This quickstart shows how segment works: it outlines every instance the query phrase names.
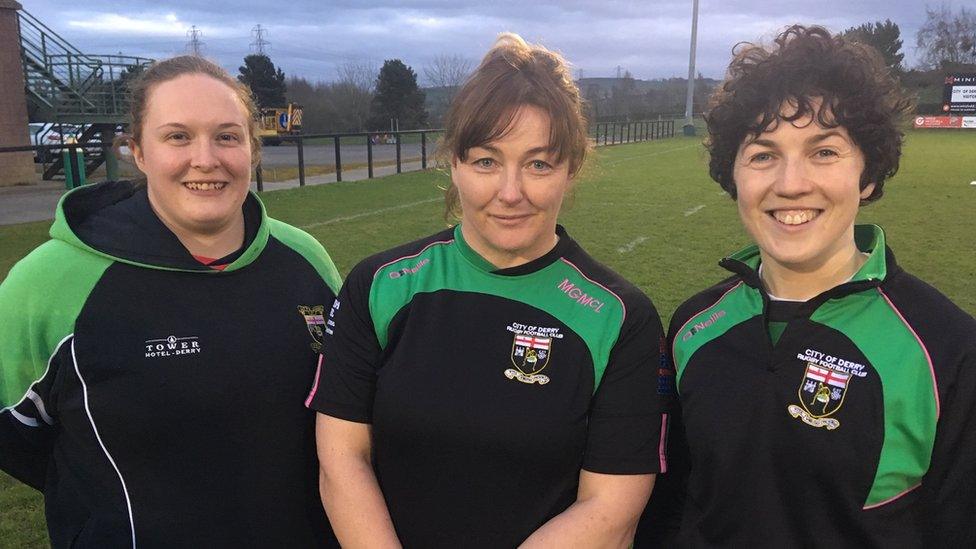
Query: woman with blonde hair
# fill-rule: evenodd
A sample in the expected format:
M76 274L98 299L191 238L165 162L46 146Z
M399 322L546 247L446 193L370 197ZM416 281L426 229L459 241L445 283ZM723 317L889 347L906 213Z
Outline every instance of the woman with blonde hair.
M0 291L0 469L44 492L50 543L55 547L319 547L333 545L315 485L317 466L313 436L313 415L301 405L312 378L321 342L324 309L332 303L340 280L323 246L304 232L268 217L260 200L248 190L259 150L251 92L212 62L185 55L154 64L138 79L133 88L129 145L146 182L113 181L77 188L62 198L49 240L13 267Z
M657 473L664 471L665 396L657 393L662 327L653 305L641 291L587 255L556 220L582 166L588 145L580 95L561 56L504 33L457 94L449 112L440 152L451 169L448 210L459 215L459 223L448 230L370 257L354 268L331 311L319 375L308 402L318 412L317 432L323 502L341 543L349 547L565 547L628 547Z

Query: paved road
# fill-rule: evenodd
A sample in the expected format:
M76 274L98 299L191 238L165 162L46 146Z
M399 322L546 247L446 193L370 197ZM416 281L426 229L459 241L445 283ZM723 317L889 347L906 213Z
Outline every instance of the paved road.
M54 212L58 201L65 191L63 182L41 182L34 185L6 187L0 187L0 225L4 225L53 219ZM353 181L367 179L368 175L366 168L343 170L343 181ZM300 182L296 179L278 182L265 182L264 187L266 191L298 187ZM335 182L335 174L306 177L306 185L315 185ZM395 174L395 166L389 166L375 166L374 177ZM402 163L402 172L419 170L421 166L419 160ZM256 183L252 181L251 186L252 190L256 190Z

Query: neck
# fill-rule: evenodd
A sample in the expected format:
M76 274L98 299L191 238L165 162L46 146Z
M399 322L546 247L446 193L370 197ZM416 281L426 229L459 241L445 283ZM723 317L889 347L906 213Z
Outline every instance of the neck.
M183 232L170 228L184 246L192 255L208 257L218 259L237 251L244 243L245 230L242 215L237 221L217 232L204 234L193 232Z
M857 272L867 259L852 243L851 247L817 268L810 270L798 269L769 260L762 254L762 280L768 292L777 297L789 300L806 301L849 280Z
M191 255L219 259L236 251L244 244L245 232L245 226L243 212L241 212L229 223L213 230L204 231L188 229L171 222L153 208L160 220L178 239Z
M468 246L497 269L506 269L523 265L541 257L554 248L559 241L559 237L555 232L542 239L529 248L515 252L508 252L496 249L486 245L475 235L471 235L467 229L467 225L461 222L461 231Z

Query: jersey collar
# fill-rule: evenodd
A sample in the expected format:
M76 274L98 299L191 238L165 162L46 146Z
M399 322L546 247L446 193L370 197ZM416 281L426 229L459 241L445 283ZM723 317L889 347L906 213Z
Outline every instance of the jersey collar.
M503 269L499 269L471 248L463 237L460 223L454 227L454 237L457 248L462 257L478 270L496 275L507 276L518 276L533 273L551 264L566 253L575 244L562 225L556 225L556 233L559 238L555 246L545 254L524 264Z
M882 227L872 224L854 226L855 244L860 251L869 255L867 260L848 282L840 285L834 289L860 287L866 285L877 285L884 281L895 265L893 253L885 245L885 235ZM748 285L758 288L763 287L758 272L760 261L760 252L758 246L753 244L742 249L725 258L720 262L721 266L741 276Z

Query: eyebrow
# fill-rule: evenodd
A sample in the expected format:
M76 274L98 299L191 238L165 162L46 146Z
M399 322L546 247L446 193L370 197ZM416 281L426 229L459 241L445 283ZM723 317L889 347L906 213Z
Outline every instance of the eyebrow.
M844 140L844 141L848 141L848 138L847 138L837 130L830 130L811 137L806 141L810 144L815 144L826 140L832 137L838 137Z
M548 146L540 146L529 149L525 152L524 156L530 156L542 153L551 154L552 152ZM484 149L494 154L501 154L501 151L497 148L489 144L477 145L471 149L478 148Z
M814 144L819 143L833 137L837 137L846 141L850 140L837 130L829 130L811 137L806 140L806 144ZM744 144L743 148L753 145L762 146L772 148L778 148L774 141L767 139L758 138L750 141Z

